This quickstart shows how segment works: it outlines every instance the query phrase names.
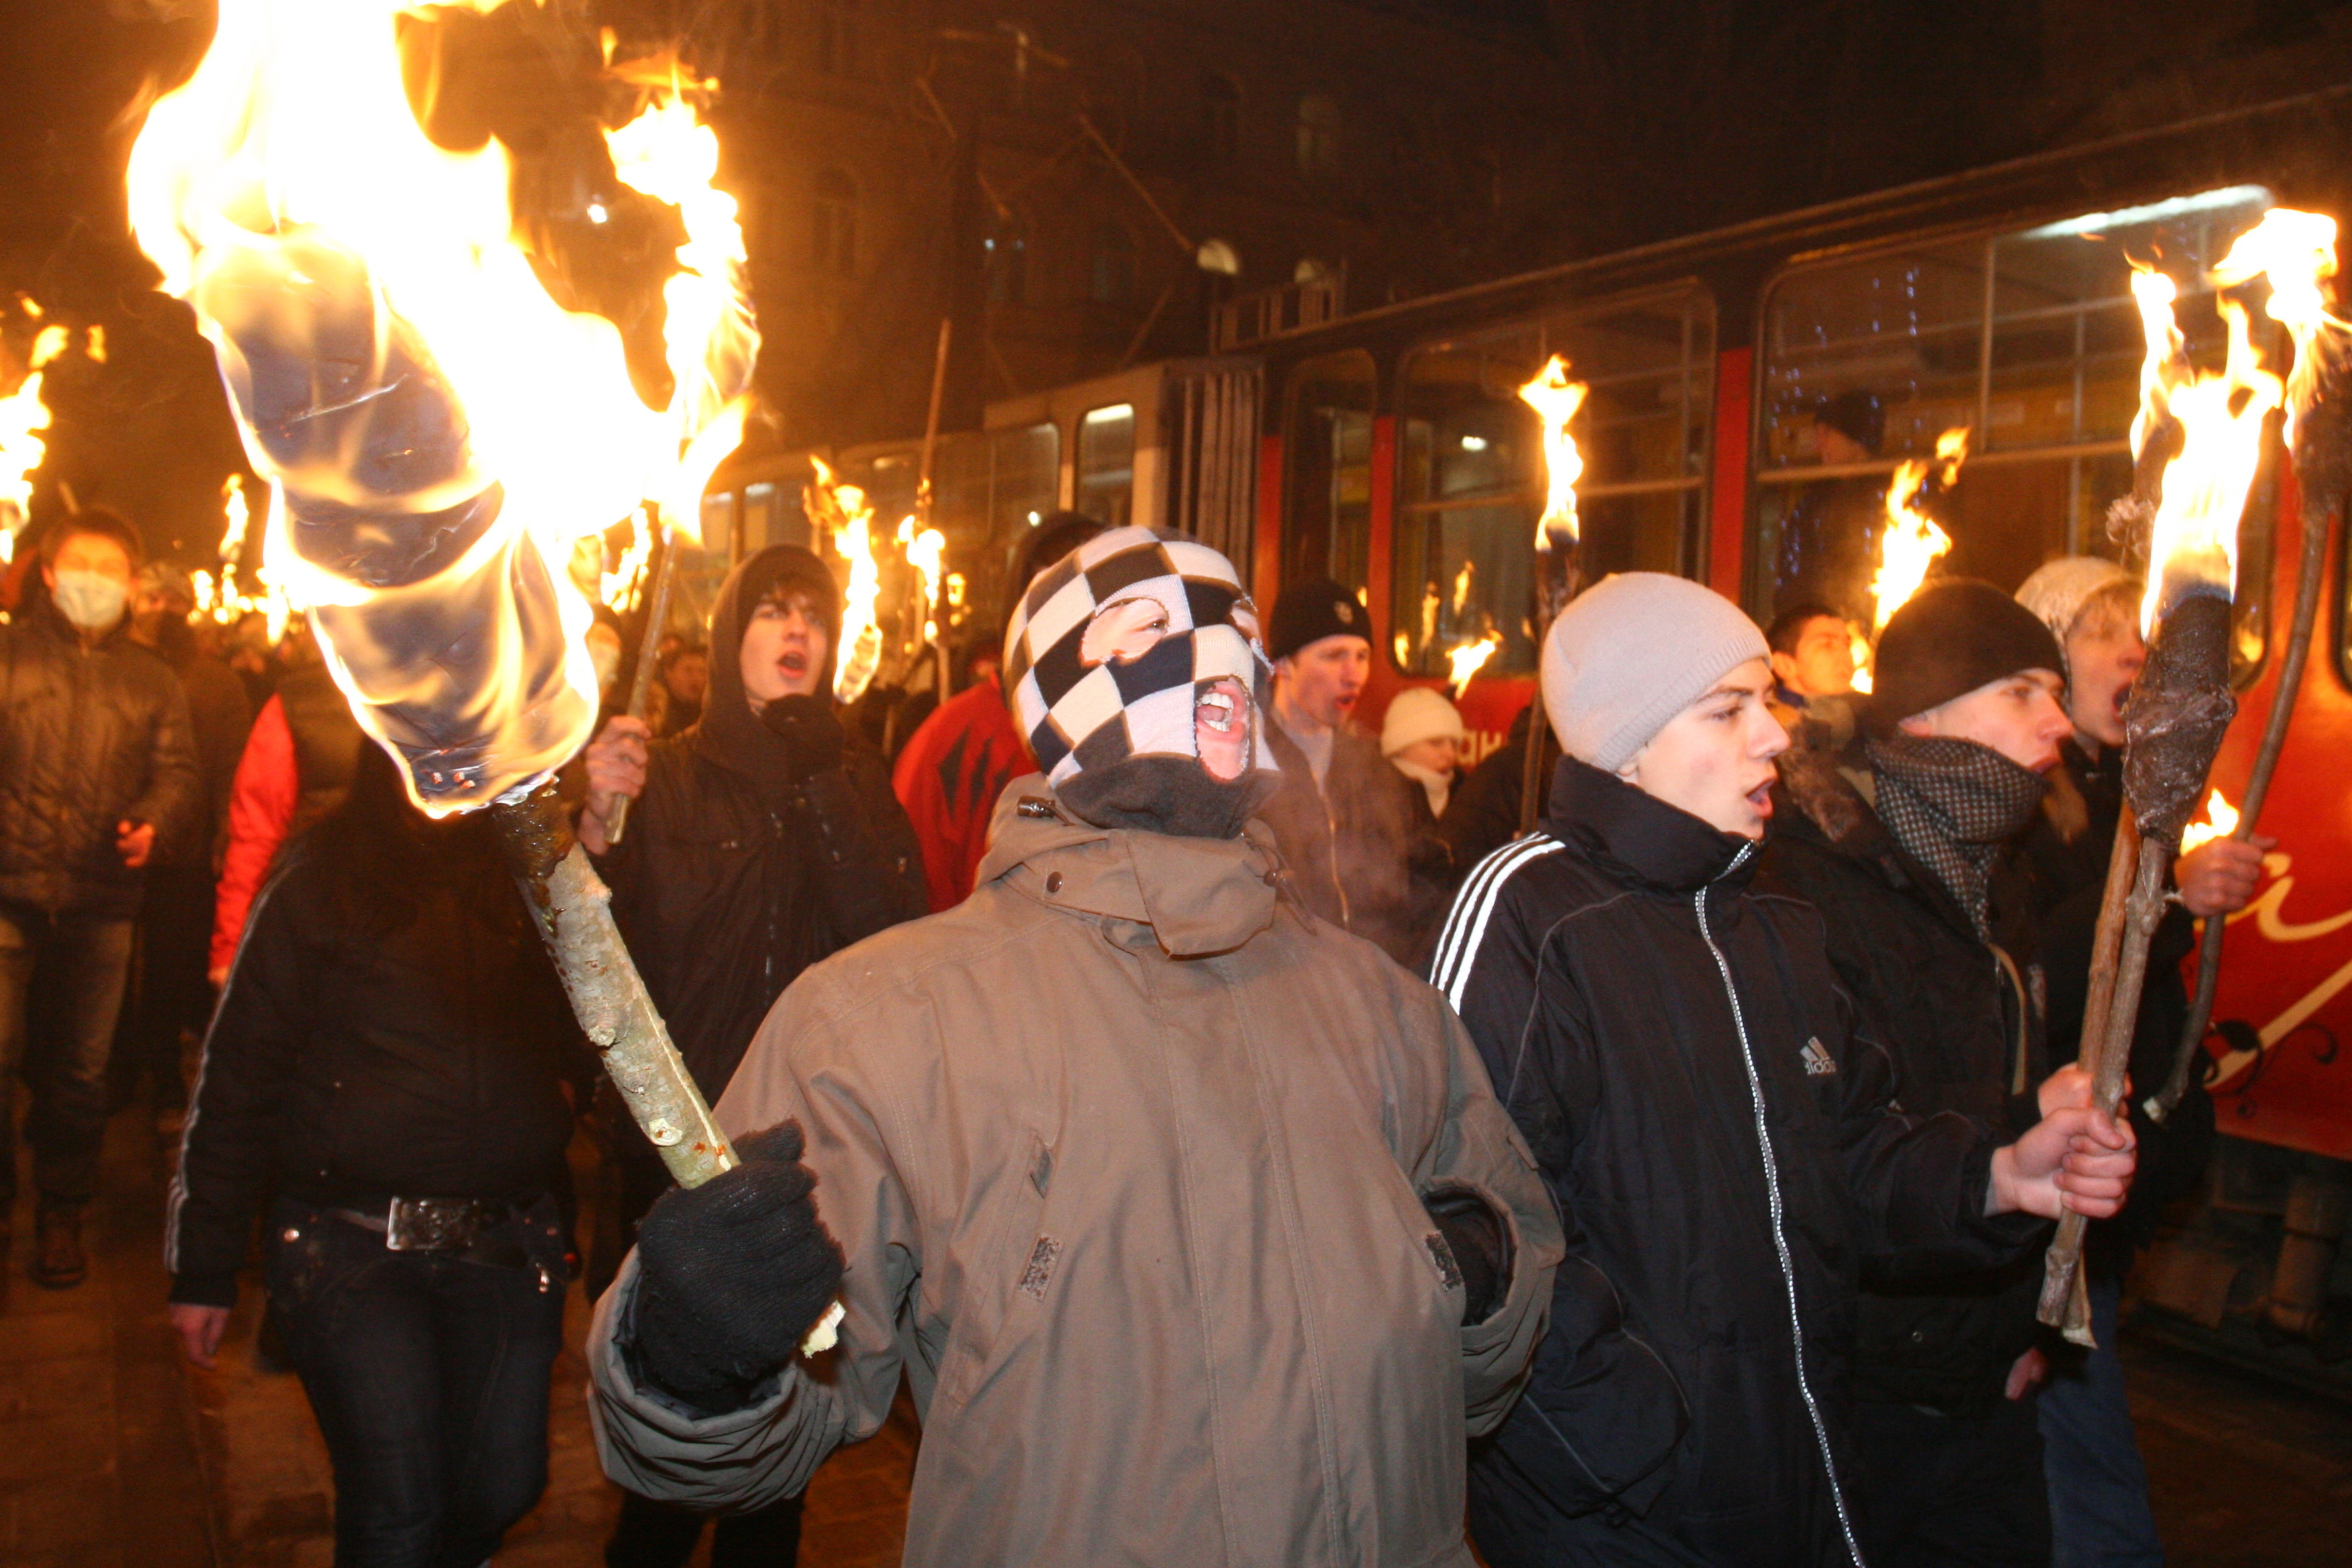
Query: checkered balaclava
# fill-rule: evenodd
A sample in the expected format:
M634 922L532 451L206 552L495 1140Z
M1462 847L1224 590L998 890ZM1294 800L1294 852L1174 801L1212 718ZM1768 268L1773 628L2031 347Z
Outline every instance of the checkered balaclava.
M1082 775L1107 775L1125 764L1164 759L1197 761L1195 696L1206 683L1230 678L1251 695L1249 772L1271 775L1277 768L1263 731L1270 699L1270 668L1260 645L1255 610L1229 561L1198 542L1129 525L1099 534L1036 575L1012 617L1004 648L1004 688L1013 715L1050 782L1064 794ZM1168 629L1149 649L1131 658L1087 656L1087 635L1097 617L1138 599L1151 600L1165 616ZM1209 777L1198 765L1184 772Z

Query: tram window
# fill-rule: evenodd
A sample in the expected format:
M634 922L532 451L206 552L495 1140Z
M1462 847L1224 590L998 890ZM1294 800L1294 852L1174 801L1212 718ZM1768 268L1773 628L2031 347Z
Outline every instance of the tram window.
M1831 603L1867 624L1885 489L1898 460L1931 453L1939 431L1969 426L1971 452L1957 486L1931 509L1954 542L1938 571L1985 578L2011 589L2045 560L2071 552L2128 558L2145 543L2112 536L2107 507L2132 487L2128 430L2137 408L2142 330L2128 287L2132 258L2158 261L2184 289L2175 312L2198 364L2219 369L2226 336L2202 275L2270 203L2257 187L2237 187L1993 236L1909 247L1791 271L1769 290L1764 316L1759 533L1750 557L1748 599L1760 618L1801 599ZM2242 526L2237 653L2242 676L2259 662L2266 632L2270 508L2263 485ZM2256 331L2275 333L2254 305Z
M1326 575L1353 592L1363 592L1368 579L1370 510L1370 458L1376 373L1370 354L1353 350L1306 362L1292 375L1284 430L1285 493L1282 573L1285 582Z
M1028 532L1059 507L1060 433L1055 423L1048 422L994 433L991 437L991 534L994 546L986 580L973 588L975 603L996 605L992 623L1001 627L1011 610L1011 599L1027 585L1005 580Z
M1534 535L1545 479L1538 420L1517 394L1555 352L1591 390L1572 428L1587 466L1579 488L1582 565L1588 581L1615 571L1647 570L1690 575L1700 568L1706 457L1713 378L1714 310L1711 297L1695 288L1528 321L1417 351L1408 359L1400 391L1399 498L1393 531L1392 653L1406 674L1445 674L1449 651L1493 633L1502 643L1486 668L1524 672L1535 667L1530 623Z
M1131 514L1135 421L1132 405L1122 404L1093 409L1083 416L1078 432L1076 509L1112 526L1125 525Z

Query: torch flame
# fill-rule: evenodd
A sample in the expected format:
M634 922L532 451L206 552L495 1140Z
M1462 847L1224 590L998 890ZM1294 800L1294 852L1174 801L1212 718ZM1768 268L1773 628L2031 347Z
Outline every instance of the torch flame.
M916 521L911 515L901 521L897 538L917 576L922 596L922 623L925 641L936 645L939 634L935 616L944 570L945 538L938 529L916 530Z
M723 415L744 387L756 339L742 300L741 244L731 201L707 188L717 144L673 89L607 140L624 181L678 205L688 237L667 289L666 352L677 381L667 407L648 409L632 390L619 331L604 316L564 310L546 293L513 229L505 149L451 153L430 142L410 111L394 37L400 0L222 0L215 39L194 77L152 108L129 164L128 202L138 240L215 346L254 466L272 482L266 565L317 626L327 662L367 731L409 763L412 793L427 810L467 809L548 772L579 748L595 720L598 684L584 644L591 611L564 570L573 539L628 516L641 499L658 499L691 529L701 483L724 452ZM486 13L503 0L462 0Z
M1940 489L1952 484L1967 454L1969 428L1961 426L1946 430L1937 437L1934 459L1907 459L1899 466L1885 499L1886 524L1880 540L1880 562L1871 587L1874 602L1874 632L1882 631L1896 610L1916 593L1935 562L1949 551L1952 541L1916 503L1932 473Z
M44 398L47 367L68 349L72 334L66 325L51 322L38 330L26 359L27 374L12 392L0 399L0 565L11 562L16 536L29 522L34 474L45 460L47 447L42 434L49 429L51 415ZM84 331L84 353L95 363L105 362L103 328L94 325ZM31 297L19 295L18 303L27 317L39 321L46 313Z
M2301 420L2319 397L2323 373L2352 348L2352 325L2332 315L2325 307L2323 283L2336 273L2336 221L2323 215L2277 207L2267 212L2256 226L2239 237L2213 274L2215 281L2228 288L2266 273L2273 289L2265 311L2287 328L2297 354L2286 384L2286 438L2292 447Z
M879 668L883 638L876 615L882 583L874 547L872 510L861 488L838 482L834 470L820 458L811 457L816 478L809 491L811 516L829 518L832 549L848 563L849 571L835 675L835 699L843 703L854 702L862 695Z
M1547 474L1547 498L1535 539L1538 551L1549 551L1555 543L1572 544L1577 541L1579 527L1575 486L1584 468L1580 453L1569 427L1589 392L1587 384L1568 380L1565 357L1554 353L1535 378L1518 389L1518 397L1535 410L1541 423Z
M1490 633L1481 640L1458 646L1449 652L1450 679L1454 699L1459 701L1475 676L1500 647L1500 638Z
M2210 791L2207 807L2208 822L2189 824L2182 833L2181 852L2185 854L2216 839L2226 837L2234 833L2240 823L2240 815L2217 787Z
M2158 620L2182 597L2200 591L2233 597L2237 563L2237 527L2260 460L2263 420L2284 401L2284 384L2256 363L2245 310L2226 295L2216 300L2228 333L2225 368L2219 375L2198 372L2189 362L2172 307L2178 290L2169 277L2137 265L2131 286L2141 310L2147 351L2142 368L2142 404L2131 433L2136 458L2159 426L2178 426L2180 451L2166 464L2150 528L2148 584L2140 612L2143 635L2152 637Z

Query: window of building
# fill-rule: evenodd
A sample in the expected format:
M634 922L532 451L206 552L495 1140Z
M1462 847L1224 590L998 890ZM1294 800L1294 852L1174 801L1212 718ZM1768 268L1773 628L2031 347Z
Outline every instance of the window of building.
M1706 456L1712 400L1715 324L1712 298L1696 286L1539 318L1418 349L1407 360L1399 394L1399 484L1392 546L1391 653L1406 674L1444 675L1451 650L1495 636L1501 644L1486 668L1498 672L1532 670L1537 654L1531 620L1534 538L1547 479L1538 418L1517 393L1558 352L1591 390L1571 428L1586 467L1579 487L1581 571L1588 583L1613 572L1642 569L1695 576L1701 571Z
M1340 160L1341 115L1338 103L1327 94L1316 93L1305 96L1299 102L1295 130L1295 153L1297 170L1303 175L1318 178L1336 174Z
M1309 360L1291 373L1284 426L1283 582L1326 575L1352 592L1365 589L1368 577L1370 510L1371 440L1377 380L1372 358L1360 350Z
M822 0L814 16L813 50L814 68L820 74L845 79L859 74L858 22L854 0Z
M1133 236L1122 226L1108 223L1097 226L1094 235L1088 289L1089 299L1095 303L1108 306L1126 306L1133 298L1136 287L1137 258Z
M1129 519L1132 504L1135 418L1132 405L1122 404L1096 408L1083 416L1078 431L1075 509L1115 527L1124 525Z
M1223 163L1236 160L1240 152L1242 92L1236 80L1222 73L1211 72L1203 78L1202 87L1202 142L1211 158Z
M1762 329L1763 402L1758 453L1760 530L1749 562L1748 605L1762 619L1798 599L1821 599L1868 624L1885 491L1899 459L1931 453L1939 431L1969 426L1971 452L1956 486L1930 508L1954 542L1937 570L2014 586L2046 560L2072 552L2129 558L2143 543L2112 535L2106 510L2133 486L2128 431L2137 408L2143 331L2128 286L2131 258L2157 259L2183 289L2174 310L2198 365L2219 369L2226 341L2204 273L2270 203L2264 191L2237 187L1989 237L1896 249L1790 272L1769 291ZM2242 677L2259 662L2266 632L2271 510L2260 479L2242 527L2236 653ZM2273 363L2284 363L2285 348L2257 307L2253 324Z
M818 270L838 277L852 277L856 269L857 235L857 203L856 188L846 174L829 168L817 174L812 205L812 262Z

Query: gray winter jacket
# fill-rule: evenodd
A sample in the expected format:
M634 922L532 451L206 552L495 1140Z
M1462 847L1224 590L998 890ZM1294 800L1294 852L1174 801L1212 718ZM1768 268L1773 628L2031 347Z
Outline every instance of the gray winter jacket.
M974 896L952 910L878 934L810 969L779 999L717 1111L735 1135L796 1116L806 1130L821 1215L847 1254L841 1350L789 1369L772 1395L743 1410L699 1419L634 1383L624 1358L635 1260L600 1304L590 1347L598 1442L607 1473L634 1491L709 1509L750 1509L800 1490L825 1454L879 1427L904 1370L926 1426L910 1504L905 1563L915 1565L1172 1563L1468 1568L1462 1527L1465 1439L1500 1422L1542 1331L1562 1238L1549 1202L1461 1026L1438 994L1359 941L1276 900L1270 854L1255 845L1100 829L1070 820L1034 774L1008 787ZM1508 1221L1515 1258L1504 1304L1465 1329L1462 1287L1422 1201L1449 1188L1475 1191Z

